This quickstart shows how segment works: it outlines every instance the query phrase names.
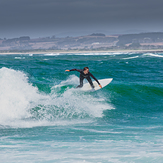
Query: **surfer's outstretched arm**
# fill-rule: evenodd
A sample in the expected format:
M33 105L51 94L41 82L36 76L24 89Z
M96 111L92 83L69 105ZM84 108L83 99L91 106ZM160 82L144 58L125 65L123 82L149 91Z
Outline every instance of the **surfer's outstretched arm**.
M69 72L70 71L75 71L82 72L82 70L78 69L73 69L69 70L64 70Z
M98 80L89 72L91 77L97 82L100 88L102 88L102 87Z

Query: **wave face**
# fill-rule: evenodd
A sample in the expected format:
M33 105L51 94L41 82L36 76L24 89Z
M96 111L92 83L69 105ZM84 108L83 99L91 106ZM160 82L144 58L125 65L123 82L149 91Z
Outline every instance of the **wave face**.
M162 163L163 158L162 154L163 138L162 134L163 124L162 125L163 114L163 53L106 53L68 54L52 53L48 54L10 55L4 55L0 56L0 122L0 157L2 162L101 162L136 162L134 163L155 162ZM84 92L75 88L79 83L79 73L74 71L68 72L64 70L74 68L81 69L86 66L89 67L92 74L98 79L113 78L113 81L109 85L98 91L92 92ZM7 152L11 157L6 157Z

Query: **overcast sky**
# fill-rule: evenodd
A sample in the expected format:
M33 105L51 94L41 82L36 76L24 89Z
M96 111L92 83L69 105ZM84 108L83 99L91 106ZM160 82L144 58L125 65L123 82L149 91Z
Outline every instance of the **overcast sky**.
M85 34L98 33L100 32L106 34L134 33L145 32L152 32L163 31L163 0L0 0L0 38L8 38L24 36L37 37L42 37L55 35L59 37L60 36L76 36Z

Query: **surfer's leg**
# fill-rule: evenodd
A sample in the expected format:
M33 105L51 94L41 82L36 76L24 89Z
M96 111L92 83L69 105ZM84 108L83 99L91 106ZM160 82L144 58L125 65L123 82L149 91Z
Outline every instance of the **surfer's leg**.
M87 79L92 88L94 88L93 82L92 81L90 77L85 78Z
M83 87L83 80L84 80L83 76L80 75L80 85L79 85L75 88L79 88Z

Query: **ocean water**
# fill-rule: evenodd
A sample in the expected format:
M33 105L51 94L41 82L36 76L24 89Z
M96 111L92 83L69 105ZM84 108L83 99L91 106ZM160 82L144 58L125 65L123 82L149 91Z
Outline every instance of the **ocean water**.
M33 162L48 163L108 163L163 163L163 53L106 53L68 54L57 54L47 54L9 55L1 55L0 58L0 162L19 163ZM109 85L98 91L92 92L83 92L75 88L79 82L79 72L65 72L66 69L76 68L81 69L86 66L89 67L92 74L98 79L113 78L113 81Z

